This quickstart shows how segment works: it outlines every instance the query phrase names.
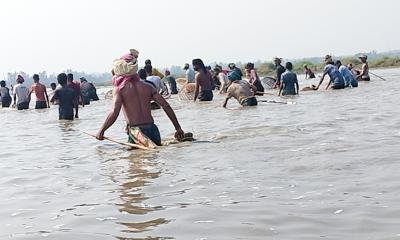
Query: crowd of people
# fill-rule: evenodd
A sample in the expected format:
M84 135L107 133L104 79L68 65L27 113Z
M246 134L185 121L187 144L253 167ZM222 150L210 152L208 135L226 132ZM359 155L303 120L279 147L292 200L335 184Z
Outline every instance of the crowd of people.
M35 109L44 109L49 108L53 105L60 105L60 119L66 119L73 120L73 118L78 118L79 105L84 106L90 104L90 101L95 101L99 100L95 86L87 81L84 77L80 78L80 82L74 81L74 77L73 74L60 74L58 77L58 87L56 83L51 83L49 92L44 84L40 83L40 79L38 74L33 74L33 83L29 88L24 84L25 80L22 75L17 75L16 84L9 89L6 85L6 81L0 81L0 93L2 108L15 108L18 110L24 110L29 109L32 95L33 93L36 98ZM75 114L69 114L65 115L64 110L68 108L63 105L71 105L75 110ZM72 99L64 96L65 88L67 88L73 91ZM63 80L65 76L65 84Z
M150 110L157 108L163 108L176 130L175 136L177 140L182 141L192 139L191 134L183 131L173 110L164 97L171 94L192 94L191 101L214 101L214 90L225 96L223 107L227 106L229 99L234 98L244 107L258 105L256 96L266 95L264 86L252 62L245 65L244 72L233 63L229 64L226 70L217 64L214 68L205 65L201 59L192 59L192 69L189 63L184 64L185 76L180 91L177 86L177 80L167 69L164 74L152 66L151 60L146 60L143 68L139 69L138 64L139 51L131 49L129 53L113 61L112 78L112 85L113 107L96 136L98 140L103 140L105 131L113 125L122 109L127 123L127 131L129 142L148 147L161 146L161 137ZM80 79L80 83L76 82L72 74L61 73L57 76L58 88L55 83L51 83L51 91L48 95L45 85L40 83L38 74L33 76L34 83L29 89L25 86L23 77L19 75L16 80L17 84L13 87L12 96L4 81L1 81L0 95L2 99L2 107L10 107L12 100L18 110L28 109L32 93L36 95L36 109L49 108L51 103L59 105L59 120L71 120L78 118L79 105L83 106L89 104L91 100L98 100L95 87L84 78ZM347 87L358 87L358 81L370 81L369 70L366 54L359 57L363 64L361 70L354 69L352 65L344 66L340 60L334 61L330 55L326 55L324 59L325 65L323 73L317 85L312 85L302 90L318 90L328 74L330 80L325 89L343 89ZM293 64L287 61L284 67L280 58L274 58L275 70L275 80L270 89L277 89L277 96L299 95L299 86L297 74L293 70ZM315 73L305 65L304 72L307 80L316 78Z

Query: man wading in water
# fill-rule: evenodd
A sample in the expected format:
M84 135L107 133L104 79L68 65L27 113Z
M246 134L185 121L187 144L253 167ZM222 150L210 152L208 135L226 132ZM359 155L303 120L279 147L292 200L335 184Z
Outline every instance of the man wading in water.
M43 84L39 83L39 76L38 74L34 74L33 76L34 84L30 87L28 95L28 99L30 99L32 93L35 93L36 99L35 109L43 109L48 108L50 107L49 98L47 93L46 88Z
M113 72L114 100L113 107L96 137L99 140L103 140L105 131L114 124L122 108L126 120L128 125L129 142L142 145L148 147L154 147L154 144L161 146L161 139L160 134L151 114L151 106L150 102L154 101L162 107L173 124L176 130L175 137L179 140L184 138L184 134L174 112L168 103L157 91L153 86L140 80L140 78L137 73L138 69L136 56L138 55L136 50L131 50L130 54L125 55L120 59L115 60L113 64Z
M366 55L362 55L358 58L361 60L362 64L362 68L359 74L356 78L359 81L370 81L369 70L369 66L367 61L368 57Z
M195 77L195 81L196 85L195 92L194 100L195 102L198 98L199 100L200 101L212 101L213 99L213 91L212 93L213 85L213 79L211 74L206 68L202 60L200 59L194 59L192 62L194 69L197 73Z
M225 109L226 107L229 99L233 97L244 107L247 106L257 106L257 100L255 96L257 89L255 86L244 80L235 80L231 78L230 78L228 82L227 96L226 97L223 106Z

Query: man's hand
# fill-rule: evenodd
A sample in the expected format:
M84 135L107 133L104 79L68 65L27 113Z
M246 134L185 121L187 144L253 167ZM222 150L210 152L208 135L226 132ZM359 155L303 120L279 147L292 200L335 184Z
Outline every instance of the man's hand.
M179 141L183 139L184 137L184 131L181 129L177 129L175 134L175 138Z
M105 140L104 139L104 132L100 131L99 131L96 136L96 140L97 139L101 141Z

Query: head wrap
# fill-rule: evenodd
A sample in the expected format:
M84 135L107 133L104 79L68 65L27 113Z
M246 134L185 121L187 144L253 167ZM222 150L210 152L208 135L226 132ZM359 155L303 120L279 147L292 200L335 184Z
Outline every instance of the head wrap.
M127 54L118 59L114 60L113 65L113 69L114 75L112 80L113 86L119 89L119 90L123 88L128 82L133 81L140 81L140 78L137 73L138 71L138 62L136 56L138 56L139 52L137 50L131 49L129 54Z
M16 78L16 82L19 83L23 83L24 82L24 78L20 75L18 74Z

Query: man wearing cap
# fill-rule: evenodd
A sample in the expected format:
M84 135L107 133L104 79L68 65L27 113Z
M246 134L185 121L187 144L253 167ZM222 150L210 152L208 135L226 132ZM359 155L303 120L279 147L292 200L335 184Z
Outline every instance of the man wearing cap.
M17 109L20 110L24 110L29 108L28 88L23 84L24 82L24 78L20 75L18 75L16 81L17 84L14 86L13 91L13 95L14 105L16 105Z
M359 75L356 77L358 81L370 81L369 70L369 66L367 60L368 57L366 55L362 55L358 58L361 60L362 64L362 68Z
M186 71L185 74L187 81L187 83L194 83L195 81L195 71L192 69L191 69L189 64L187 63L185 64L183 69Z
M280 87L282 74L285 73L286 69L281 65L282 61L282 59L277 57L275 57L273 61L276 68L276 81L273 87L273 89L279 88Z
M96 138L103 141L105 131L114 124L117 119L121 109L123 110L127 124L127 128L130 142L142 145L148 147L161 146L161 137L158 129L151 114L151 101L154 101L162 107L173 124L176 131L175 136L178 140L184 138L184 134L174 112L168 103L157 91L153 86L140 80L138 73L138 66L136 57L130 53L113 62L113 75L114 96L113 107L101 128L97 134Z

